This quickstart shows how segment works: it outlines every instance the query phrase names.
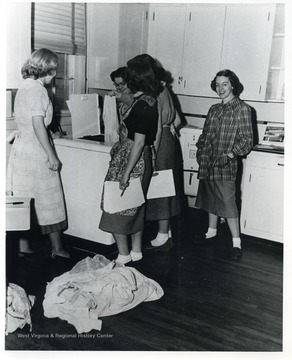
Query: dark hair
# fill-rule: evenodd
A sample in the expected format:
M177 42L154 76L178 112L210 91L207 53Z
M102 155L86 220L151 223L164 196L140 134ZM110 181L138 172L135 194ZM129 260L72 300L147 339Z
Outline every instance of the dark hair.
M48 75L53 75L53 71L56 71L58 66L58 58L57 54L50 50L45 48L41 48L33 52L30 58L24 64L21 70L22 77L25 79L30 78L36 79L41 78Z
M115 78L121 77L124 81L126 78L126 67L121 67L111 73L110 76L112 81L114 82Z
M140 54L129 60L127 63L128 66L132 64L139 63L147 63L151 65L152 67L155 63L155 59L148 54Z
M166 78L167 78L165 69L162 66L158 61L148 54L141 54L136 56L127 62L128 66L136 63L141 64L145 63L150 65L158 81L162 81L166 82ZM159 92L163 90L163 87L159 85L158 92L159 90Z
M156 97L158 92L158 86L159 84L156 78L151 66L146 63L130 63L127 68L126 77L127 85L130 90L134 93L140 91L144 92L146 94L151 96Z
M244 87L237 76L234 72L228 69L224 69L224 70L219 71L214 78L211 83L211 89L216 92L216 78L220 76L228 77L231 84L233 88L233 94L236 96L238 96L243 92L244 88Z

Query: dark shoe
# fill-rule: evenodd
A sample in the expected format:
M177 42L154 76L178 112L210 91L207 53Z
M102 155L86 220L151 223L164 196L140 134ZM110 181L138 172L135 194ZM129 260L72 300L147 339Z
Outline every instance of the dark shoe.
M240 260L242 257L243 253L242 249L237 247L233 247L233 248L230 255L231 260L236 261L240 261Z
M18 254L19 257L28 259L31 258L37 257L38 254L35 252L25 252L19 251Z
M50 258L54 260L63 260L67 261L70 260L70 257L63 256L59 254L53 253L51 253Z
M145 251L159 251L170 250L172 247L172 242L170 238L162 245L158 246L154 246L150 244L145 246L143 249Z

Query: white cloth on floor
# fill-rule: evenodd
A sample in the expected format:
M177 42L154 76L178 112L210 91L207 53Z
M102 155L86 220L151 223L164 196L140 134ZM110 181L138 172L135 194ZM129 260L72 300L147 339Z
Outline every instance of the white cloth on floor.
M123 312L135 307L142 302L157 300L163 296L164 292L160 285L155 281L148 278L132 267L128 267L120 266L113 261L112 262L101 255L97 255L92 258L88 257L82 260L73 267L71 271L65 273L47 284L45 296L43 303L44 315L49 318L53 318L58 317L75 326L78 333L87 332L91 331L92 329L101 330L102 322L99 318L116 314Z
M24 289L18 285L13 283L9 283L7 289L6 317L6 326L5 331L6 335L13 332L20 327L22 329L26 324L30 324L30 331L32 331L32 325L30 313L30 310L34 304L35 300L35 296L31 295L27 295Z

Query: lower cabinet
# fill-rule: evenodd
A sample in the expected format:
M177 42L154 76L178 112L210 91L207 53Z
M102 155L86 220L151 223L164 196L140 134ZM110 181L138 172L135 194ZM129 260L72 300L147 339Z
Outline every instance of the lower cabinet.
M284 155L264 152L252 151L247 157L245 166L243 182L242 195L241 228L241 233L278 242L283 242L283 235L284 179Z
M108 245L115 243L112 234L104 232L98 228L100 219L102 212L100 208L103 185L103 182L107 171L110 158L109 151L110 147L103 145L98 145L92 142L86 142L63 139L56 139L55 144L56 150L59 158L62 163L61 176L65 198L68 220L68 229L65 233L70 235Z

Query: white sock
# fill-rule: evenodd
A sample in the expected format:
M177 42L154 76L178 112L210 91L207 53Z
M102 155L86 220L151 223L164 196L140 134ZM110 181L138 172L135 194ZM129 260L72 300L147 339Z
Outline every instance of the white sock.
M122 255L120 253L115 261L120 264L123 265L131 261L132 260L131 257L130 253L129 255Z
M141 260L143 256L142 253L143 252L135 252L131 250L130 254L131 258L131 259L133 262Z
M158 233L155 239L151 241L151 245L154 246L160 246L166 243L169 238L169 236L167 232L166 234L162 233L158 232Z
M241 247L241 239L239 238L232 238L233 246L234 247L242 248Z
M206 239L213 237L217 235L217 229L211 228L209 226L207 233L205 235Z
M171 238L172 238L172 232L170 228L168 232L168 237Z

